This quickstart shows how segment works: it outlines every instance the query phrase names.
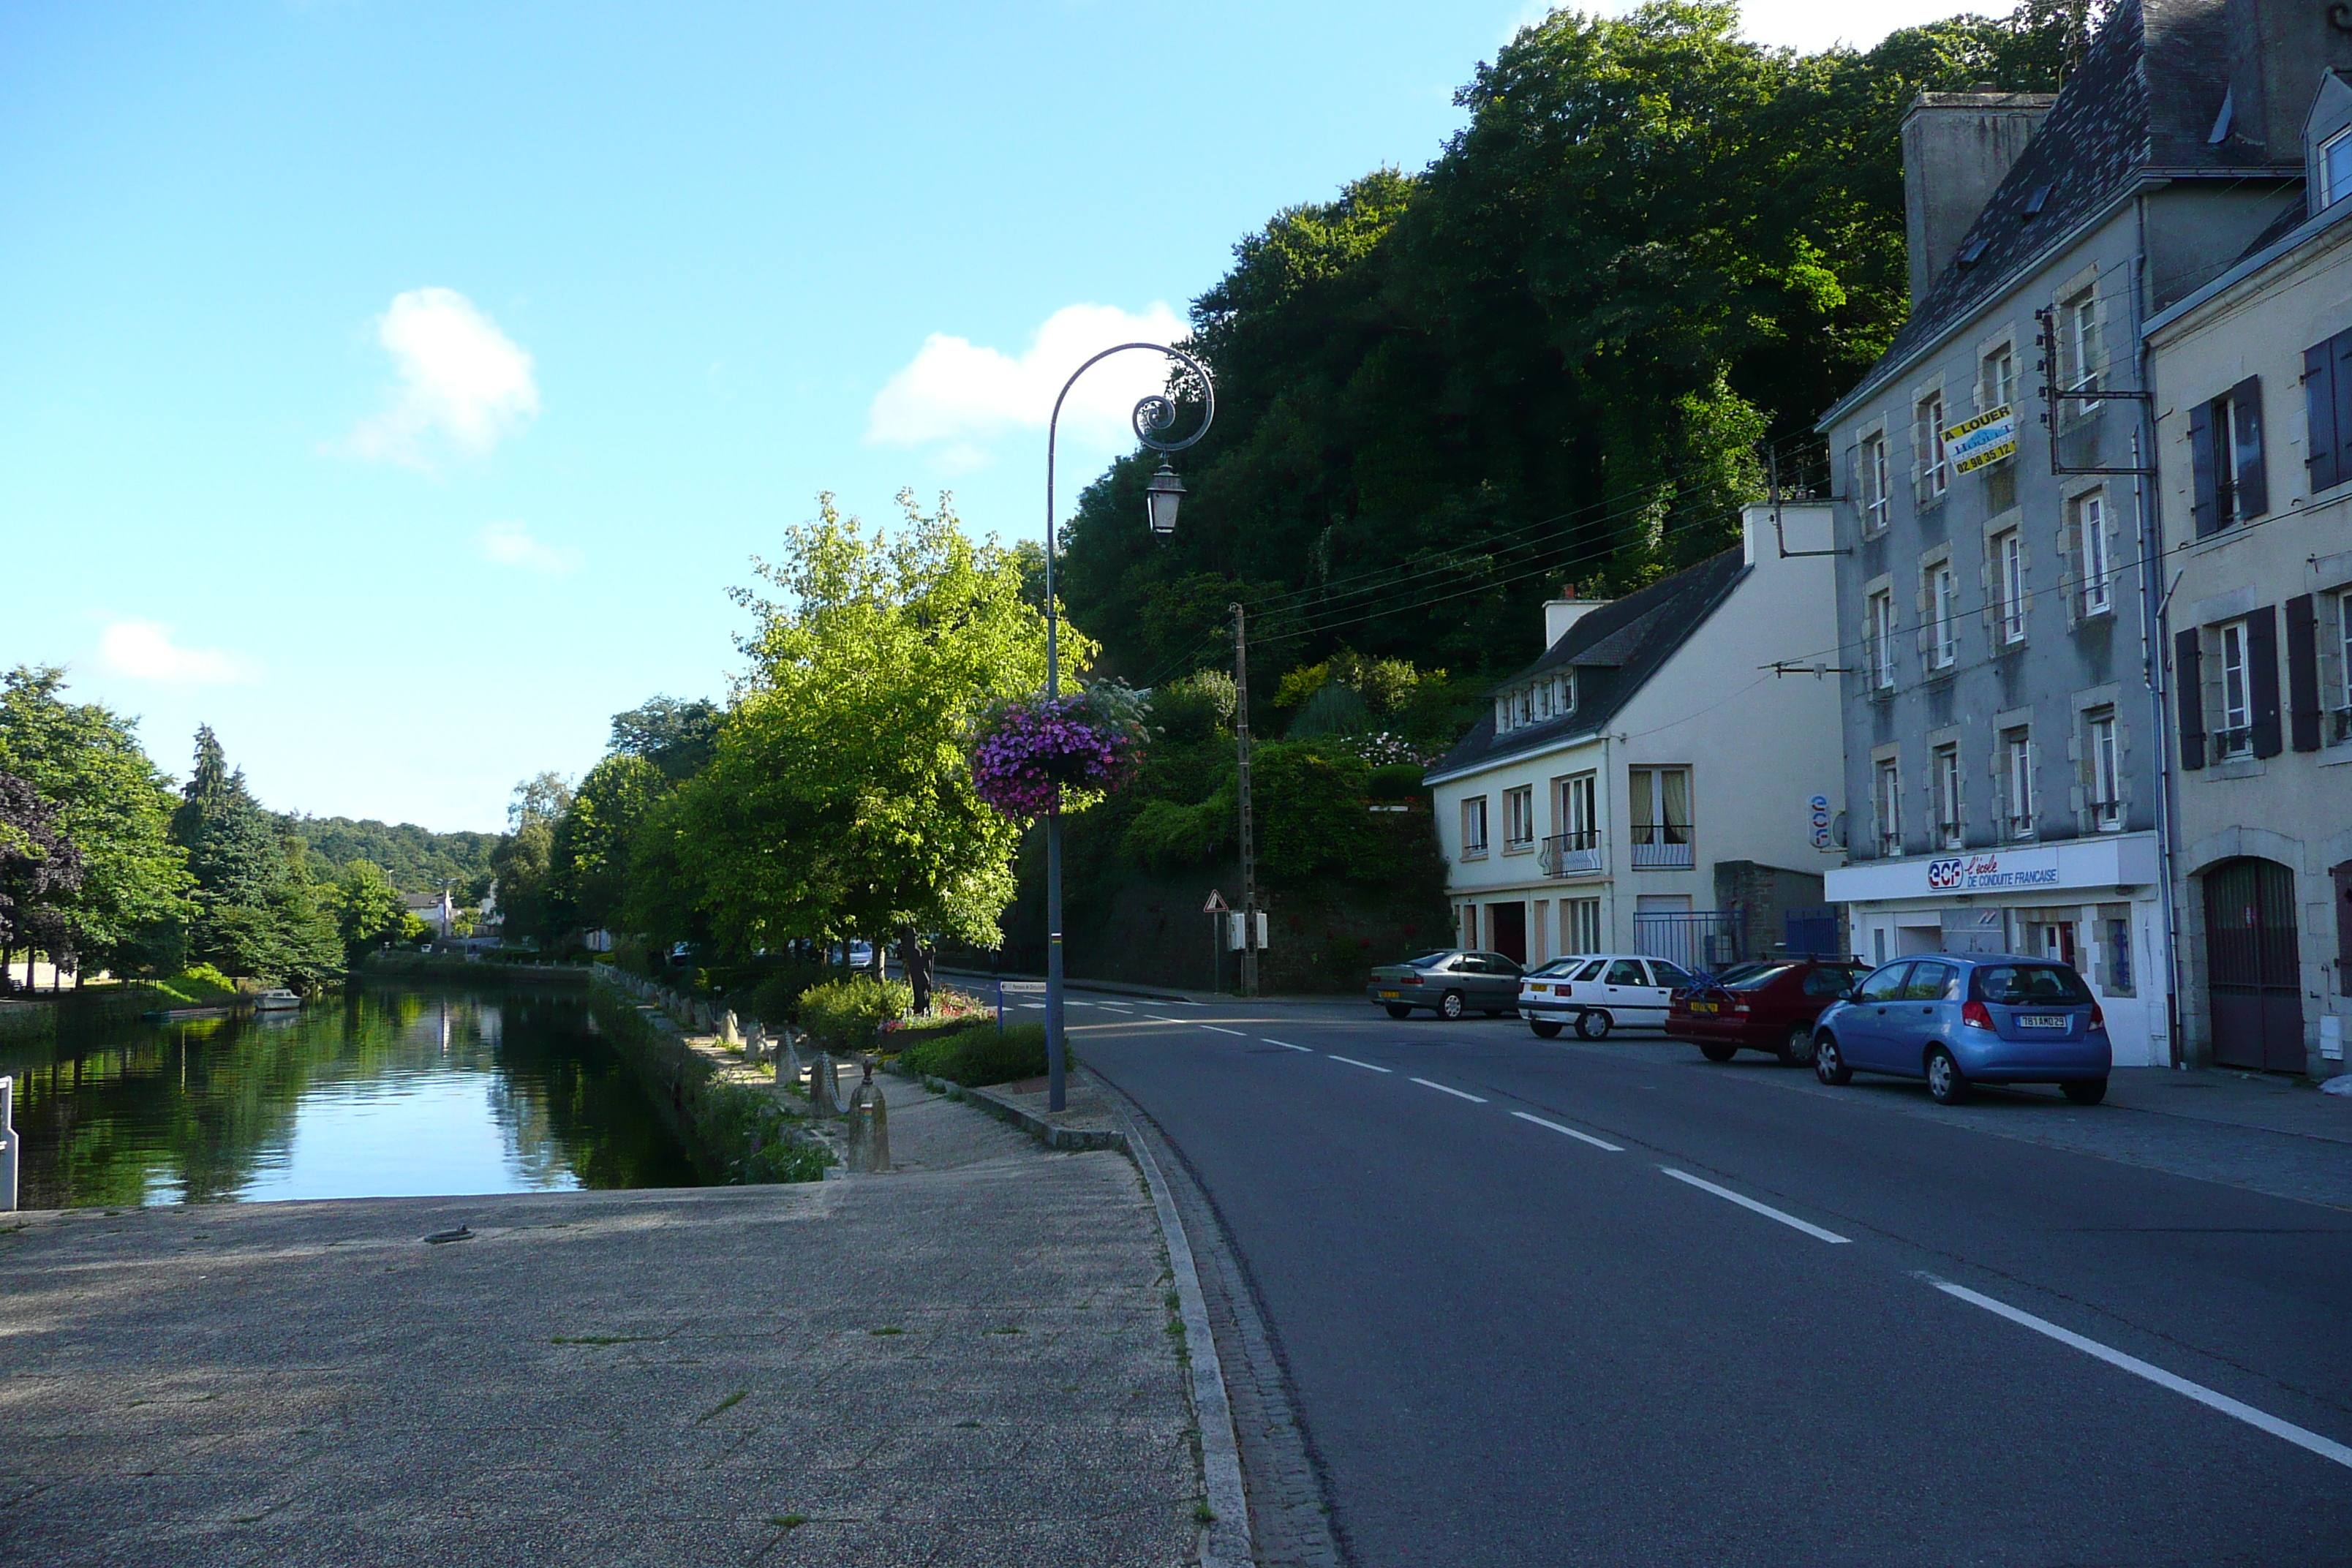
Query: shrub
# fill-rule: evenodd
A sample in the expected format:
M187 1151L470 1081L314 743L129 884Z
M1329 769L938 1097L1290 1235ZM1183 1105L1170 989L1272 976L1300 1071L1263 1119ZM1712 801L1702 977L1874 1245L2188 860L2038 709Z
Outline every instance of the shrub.
M884 1019L903 1016L912 1005L911 988L904 983L863 973L811 986L797 1000L800 1023L820 1047L846 1051L873 1046L877 1029Z
M216 1005L233 1000L238 993L235 983L215 967L208 963L200 963L155 983L157 990L178 1001L183 1005Z
M747 1004L736 1009L746 1017L756 1017L775 1028L797 1021L800 998L807 990L829 978L827 967L819 963L790 963L773 972L752 990Z
M925 1037L911 1043L899 1058L904 1069L970 1088L1024 1080L1044 1075L1048 1069L1045 1027L1041 1022L1007 1026L1001 1035L993 1023L971 1026L940 1036Z

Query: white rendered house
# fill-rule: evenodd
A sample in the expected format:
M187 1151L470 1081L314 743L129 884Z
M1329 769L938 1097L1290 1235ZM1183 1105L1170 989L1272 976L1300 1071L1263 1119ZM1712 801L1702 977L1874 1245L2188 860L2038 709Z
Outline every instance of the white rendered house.
M1461 944L1533 963L1580 952L1647 952L1699 968L1767 952L1784 941L1784 915L1823 904L1822 873L1838 861L1843 799L1832 565L1830 548L1830 507L1804 502L1746 509L1742 544L1618 601L1557 600L1546 605L1545 654L1495 689L1492 711L1427 773ZM1834 925L1802 947L1833 947Z

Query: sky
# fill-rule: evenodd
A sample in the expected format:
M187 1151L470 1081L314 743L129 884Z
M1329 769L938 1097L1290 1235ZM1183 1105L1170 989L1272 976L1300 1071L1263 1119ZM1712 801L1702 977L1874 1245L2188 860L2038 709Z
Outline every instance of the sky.
M150 753L184 774L195 726L210 722L260 800L278 810L497 829L515 783L545 768L576 775L603 753L611 715L655 694L723 697L744 622L725 595L826 490L871 524L895 517L897 491L950 492L968 530L1013 540L1043 533L1044 418L1062 375L1094 349L1134 337L1170 342L1245 233L1377 166L1423 167L1461 121L1453 91L1541 7L1517 0L1201 0L1183 8L1050 0L960 5L395 3L392 0L218 0L169 6L0 0L0 666L64 664L75 696L137 716ZM1132 354L1090 374L1066 412L1058 492L1066 504L1120 447L1126 409L1158 374ZM1960 5L1775 1L1747 8L1749 36L1805 49L1877 37Z

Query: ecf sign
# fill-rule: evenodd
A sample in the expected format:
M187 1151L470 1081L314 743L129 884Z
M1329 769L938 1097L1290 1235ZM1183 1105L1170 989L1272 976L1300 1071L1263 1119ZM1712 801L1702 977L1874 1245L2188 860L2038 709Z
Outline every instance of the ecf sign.
M1809 798L1808 805L1811 842L1817 850L1829 850L1833 847L1832 838L1832 816L1829 799L1824 794L1815 794Z
M1929 861L1927 868L1927 885L1931 891L1988 891L2059 886L2059 872L2053 858L2048 865L2013 864L2005 868L1999 854L1946 857Z

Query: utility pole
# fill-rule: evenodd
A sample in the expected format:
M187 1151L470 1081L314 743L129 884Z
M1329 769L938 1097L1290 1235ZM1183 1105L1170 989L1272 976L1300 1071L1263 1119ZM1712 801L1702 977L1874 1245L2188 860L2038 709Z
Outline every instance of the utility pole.
M1234 618L1236 693L1235 730L1238 770L1239 845L1244 886L1241 915L1243 935L1240 985L1244 997L1257 994L1257 910L1251 782L1251 753L1248 712L1249 706L1244 610L1240 603L1230 605Z

